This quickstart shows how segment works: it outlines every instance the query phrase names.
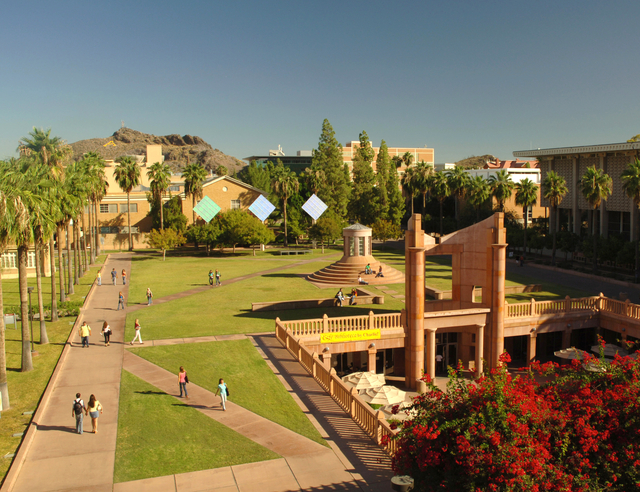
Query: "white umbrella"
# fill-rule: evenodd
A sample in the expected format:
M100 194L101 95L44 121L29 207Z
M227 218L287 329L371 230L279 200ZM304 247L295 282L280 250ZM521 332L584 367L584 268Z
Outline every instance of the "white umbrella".
M629 355L629 352L625 349L619 346L612 344L605 344L604 351L604 356L609 358L613 358L617 354L623 357ZM595 345L591 347L591 351L597 354L600 354L601 345Z
M554 352L554 355L560 358L567 359L574 359L583 360L587 358L592 358L591 354L585 351L573 347L567 349L561 350Z
M388 405L389 404L398 404L405 401L406 393L393 386L382 386L382 387L366 389L361 391L360 395L363 400L372 404Z
M365 389L381 387L386 383L384 374L376 374L369 372L358 372L347 375L342 378L343 382L350 388L354 388L359 391Z

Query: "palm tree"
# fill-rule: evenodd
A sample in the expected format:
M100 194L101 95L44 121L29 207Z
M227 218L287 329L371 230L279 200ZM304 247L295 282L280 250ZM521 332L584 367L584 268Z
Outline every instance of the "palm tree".
M623 184L623 188L629 198L632 198L636 206L640 208L640 159L635 157L634 161L629 163L627 167L623 172L621 176ZM635 228L635 281L637 284L640 280L640 263L639 242L640 232L636 226ZM636 213L638 219L640 219L640 213ZM637 219L636 224L640 223Z
M528 220L528 211L529 207L535 205L537 201L538 187L534 182L527 178L526 178L515 185L516 192L515 199L516 206L523 206L524 228L524 253L526 256Z
M96 152L90 152L85 154L83 159L87 165L86 169L89 195L90 225L90 238L91 264L95 263L96 255L99 254L99 244L98 237L99 233L98 206L99 203L107 192L108 184L104 170L106 166L104 160ZM93 217L93 224L91 224L91 217Z
M401 184L403 188L409 197L411 204L411 215L415 214L414 213L414 198L419 192L419 179L418 172L416 167L407 168L402 176ZM426 184L425 187L426 190Z
M127 209L129 241L129 251L133 251L132 233L131 229L130 210L130 193L140 182L140 169L136 161L127 155L119 160L119 164L115 166L114 175L119 187L127 194Z
M184 179L185 187L185 196L187 197L191 196L192 200L192 209L194 209L196 204L196 200L200 200L203 195L203 184L207 176L207 171L198 163L194 163L186 166L182 174L182 178ZM196 221L195 216L195 210L193 210L192 222L194 225Z
M554 171L550 171L543 182L544 196L550 203L552 207L554 219L552 229L553 244L552 251L552 265L556 266L556 240L558 213L558 207L564 197L568 192L565 179Z
M282 201L283 205L284 229L284 246L288 246L287 229L287 204L288 198L299 190L299 182L295 173L288 168L279 163L275 170L272 180L272 185L274 193Z
M491 175L488 180L492 191L492 196L497 200L499 211L504 212L504 204L511 196L515 185L510 176L506 170L498 170L495 175Z
M456 166L455 168L447 172L447 178L449 182L449 187L451 192L455 198L455 214L456 226L459 227L459 207L460 199L463 198L467 190L468 185L470 181L470 176L463 168Z
M604 171L591 166L586 171L581 180L581 188L583 195L592 208L592 214L591 227L593 235L593 269L594 275L597 271L597 238L595 225L596 221L595 214L596 209L600 206L601 202L609 197L612 191L612 180Z
M166 164L157 162L150 166L147 175L150 180L150 188L155 200L157 200L160 206L160 226L162 232L164 230L163 209L163 197L170 184L171 172L169 166Z
M491 197L491 189L487 181L481 175L476 175L475 178L471 179L467 186L468 203L476 210L476 222L480 222L480 209Z
M443 237L443 202L450 194L449 182L444 172L440 171L432 175L431 182L431 187L430 185L431 195L439 202L440 222L440 237Z
M430 181L431 183L431 177L434 173L434 167L422 161L415 166L415 177L416 181L417 191L422 194L423 200L422 211L423 215L426 205L426 195L429 191Z

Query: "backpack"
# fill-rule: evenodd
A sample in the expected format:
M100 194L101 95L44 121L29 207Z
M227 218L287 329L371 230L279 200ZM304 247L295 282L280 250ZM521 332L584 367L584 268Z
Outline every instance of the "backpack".
M82 414L83 406L78 399L74 402L73 409L76 415L80 415Z

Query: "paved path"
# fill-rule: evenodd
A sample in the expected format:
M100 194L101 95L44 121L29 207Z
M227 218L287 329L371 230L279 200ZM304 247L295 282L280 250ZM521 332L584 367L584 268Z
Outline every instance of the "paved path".
M188 403L198 410L281 455L281 459L118 484L113 484L121 369L125 363L125 368L170 394L176 393L176 376L124 350L125 311L116 311L118 291L122 291L128 298L128 287L105 282L102 287L96 287L81 315L92 328L89 349L81 349L77 333L70 338L73 344L59 367L60 374L52 390L52 396L35 425L37 429L11 492L75 490L108 491L189 491L208 490L276 492L294 490L338 490L387 491L391 475L390 460L331 399L277 341L272 334L255 335L252 339L256 347L332 448L327 448L229 402L227 413L219 410L219 399L206 390L190 385L191 398ZM79 391L86 403L91 393L95 394L106 409L99 422L99 432L92 435L90 419L85 417L85 435L79 436L75 431L75 419L71 414L72 400ZM130 272L131 258L129 254L110 257L103 270L103 278L107 279L112 268L119 272L124 268ZM155 341L155 345L229 340L248 337L244 335L221 336ZM114 331L110 348L104 345L99 331L105 318ZM238 281L282 269L278 268L233 279ZM210 288L205 286L180 294L188 295ZM284 268L306 263L315 259L288 265ZM138 306L130 306L126 312L134 311Z
M116 311L118 292L122 290L127 298L128 286L111 285L109 273L113 267L119 272L124 268L130 273L131 257L127 256L111 256L103 269L102 279L109 281L96 288L82 314L92 329L89 348L82 348L77 333L72 337L73 343L60 369L60 373L45 411L35 424L37 431L16 481L13 492L53 491L82 489L96 491L112 491L117 429L117 422L120 382L123 353L123 335L125 320L125 310ZM104 413L99 420L99 432L92 435L90 417L84 417L84 434L80 437L75 431L75 419L72 415L72 403L78 391L86 403L93 392L104 407ZM100 331L105 318L112 327L113 333L110 346L105 348Z

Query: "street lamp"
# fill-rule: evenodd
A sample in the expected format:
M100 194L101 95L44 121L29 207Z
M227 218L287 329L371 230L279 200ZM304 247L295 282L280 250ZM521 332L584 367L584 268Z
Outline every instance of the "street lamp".
M31 295L34 289L33 287L28 287L29 305L29 317L30 321L31 339L31 351L32 355L34 353L33 338L33 317L31 303Z

